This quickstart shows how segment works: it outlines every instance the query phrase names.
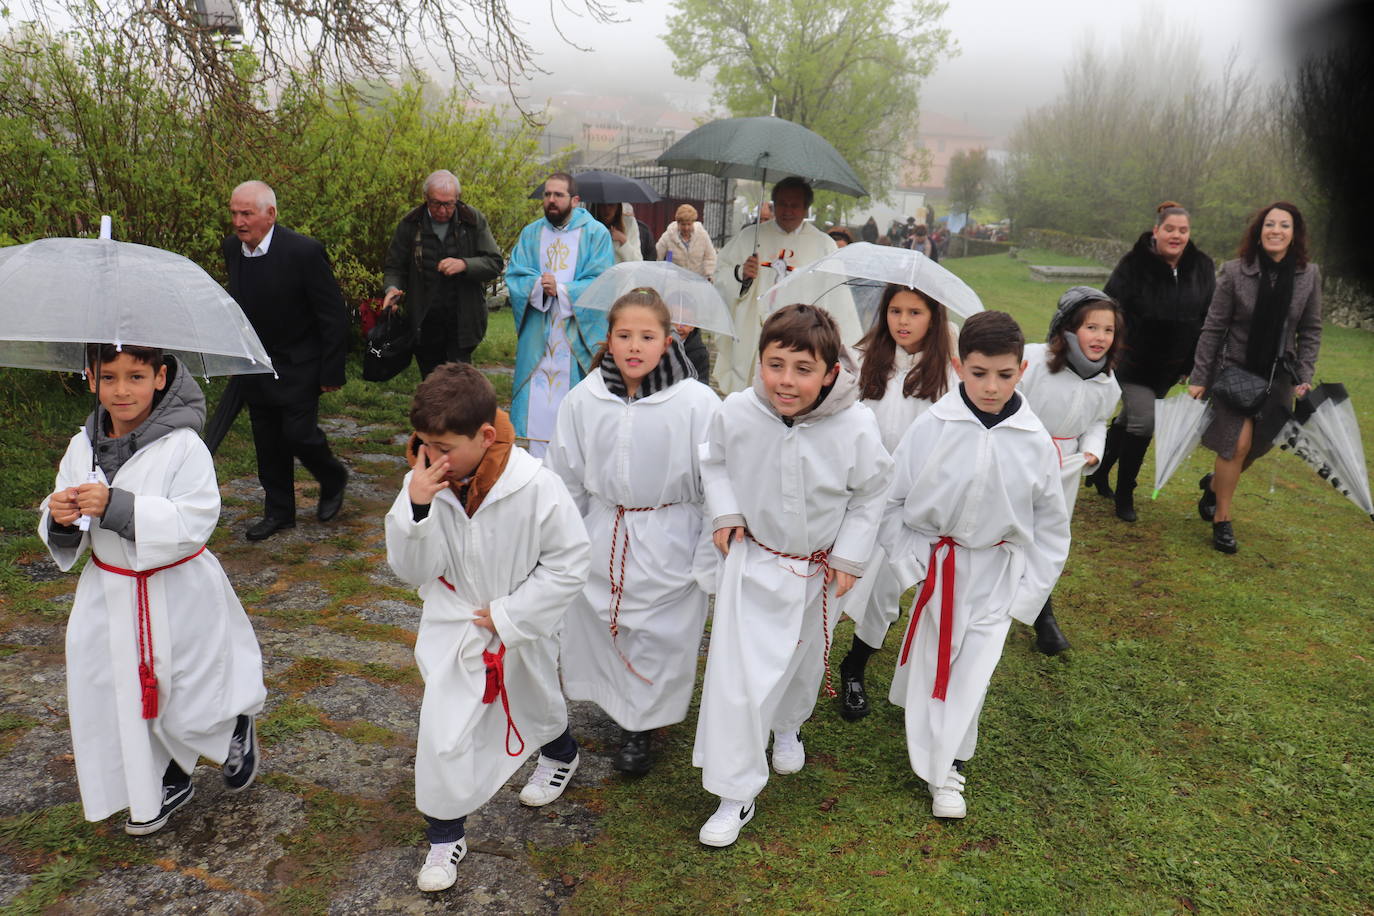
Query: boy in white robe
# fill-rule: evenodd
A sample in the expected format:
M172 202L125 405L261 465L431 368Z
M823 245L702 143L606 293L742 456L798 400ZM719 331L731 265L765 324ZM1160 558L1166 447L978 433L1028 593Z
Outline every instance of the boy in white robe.
M519 798L527 806L543 806L559 798L579 764L578 749L570 734L557 671L558 635L565 609L583 589L588 572L589 542L578 510L559 477L515 444L515 427L497 408L495 394L482 372L469 365L449 362L438 367L417 388L409 417L417 433L415 463L385 520L388 561L398 577L416 587L424 605L414 653L426 686L420 714L416 761L416 805L425 817L431 847L416 881L422 892L451 888L467 848L464 819L491 797L538 747L538 765Z
M754 813L754 799L769 779L765 753L770 729L774 735L772 766L779 775L800 771L805 759L798 728L812 714L823 675L829 684L829 642L838 614L837 599L852 587L872 552L893 464L883 447L880 430L870 411L858 403L858 387L834 321L822 308L792 304L771 315L760 333L760 366L752 388L729 395L710 425L700 471L716 546L724 556L717 578L717 595L693 760L703 771L703 787L722 798L717 812L700 828L699 841L710 846L730 846Z
M253 719L265 700L260 651L250 623L217 559L205 547L219 520L220 496L212 458L198 434L205 417L204 395L182 363L154 348L94 344L89 348L90 382L101 404L70 442L58 471L55 491L43 502L39 532L60 569L70 570L88 546L93 559L82 572L66 631L68 706L77 774L85 818L96 822L128 807L127 834L146 835L158 831L194 794L190 775L200 755L220 763L228 792L242 791L253 781L259 759ZM97 442L93 471L92 434Z
M1012 619L1033 623L1061 571L1069 546L1069 525L1060 478L1060 462L1051 437L1015 389L1025 368L1023 335L1013 319L1003 312L980 312L964 323L958 343L960 386L940 399L908 429L894 455L895 477L879 537L901 589L921 583L901 646L889 700L903 707L911 768L930 785L935 817L958 818L966 816L963 767L976 748L978 718Z

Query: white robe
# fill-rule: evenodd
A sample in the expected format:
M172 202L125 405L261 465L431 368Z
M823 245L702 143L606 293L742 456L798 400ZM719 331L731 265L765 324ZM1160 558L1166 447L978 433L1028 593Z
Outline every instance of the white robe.
M1054 439L1062 460L1062 480L1068 514L1072 516L1080 484L1080 474L1093 470L1084 464L1087 453L1102 459L1105 444L1107 423L1112 416L1120 397L1120 388L1113 372L1101 373L1085 381L1067 366L1056 374L1048 370L1049 350L1046 344L1033 344L1026 347L1025 356L1028 365L1019 386L1033 410Z
M702 476L712 529L743 523L758 542L782 553L804 556L829 548L831 567L860 576L872 550L891 475L891 463L870 410L858 403L787 428L752 389L730 395L713 421L703 453ZM718 797L752 799L768 781L765 753L769 730L794 733L812 713L827 661L825 649L839 614L832 592L826 629L822 620L822 575L819 565L777 557L749 538L733 543L719 568L714 615L692 763L703 770L703 786Z
M624 729L642 731L681 722L686 716L696 678L699 648L707 610L707 595L698 585L695 567L706 566L715 575L709 529L703 522L704 504L697 453L721 401L706 385L688 379L629 404L609 391L598 370L573 389L560 407L557 429L544 460L564 481L582 513L592 545L590 570L586 587L568 611L562 634L561 657L564 691L569 699L594 701ZM623 583L614 641L611 634L612 581ZM617 507L654 509L618 515Z
M888 631L899 615L901 590L889 569L883 549L879 544L866 567L866 575L843 600L843 612L856 622L855 634L864 644L881 649ZM906 374L920 361L921 353L908 354L898 346L895 353L894 371L887 384L884 396L880 399L862 401L873 413L878 422L884 447L892 454L911 424L929 409L933 402L923 398L903 396ZM947 391L957 389L960 379L950 363L947 372ZM853 352L857 363L862 359L862 350Z
M935 787L941 785L954 759L968 759L975 751L978 717L1012 618L1028 623L1034 621L1060 573L1069 548L1069 524L1062 493L1058 457L1048 433L1023 400L1019 411L989 430L967 407L956 387L913 424L894 454L895 478L879 536L901 589L937 575L933 595L918 617L914 609L901 645L911 647L905 662L900 648L889 701L905 708L907 743L912 770ZM941 550L935 568L927 568L933 546L946 535L956 542L949 681L945 700L932 698L936 679L946 548Z
M238 714L257 714L265 699L260 651L249 620L217 559L208 550L184 564L155 573L146 580L158 692L159 716L142 719L135 579L87 564L80 578L66 633L68 705L77 774L85 818L97 822L127 807L133 820L155 819L162 805L161 777L172 759L189 774L200 756L223 763ZM150 570L179 561L206 545L219 520L220 494L211 456L199 436L188 427L170 431L134 453L115 475L115 487L134 493L135 541L103 529L96 520L76 548L48 547L56 563L63 571L71 569L88 546L104 563L125 569ZM91 465L91 444L84 430L72 438L57 473L56 489L85 484ZM38 531L46 544L50 512L45 498Z
M750 386L756 369L759 333L767 314L761 299L767 291L792 271L805 266L836 250L835 241L806 221L791 233L783 232L774 220L754 226L746 227L720 250L713 282L732 313L737 340L721 334L716 337L717 357L714 364L713 379L718 389L726 393L742 390ZM841 278L817 275L812 282L801 283L791 301L820 305L828 310L838 324L843 344L852 345L862 337L862 328L851 297ZM758 276L743 294L735 272L756 252L760 263Z
M416 588L424 604L414 653L425 684L416 754L416 805L422 813L445 820L468 815L485 803L532 754L567 728L566 705L560 692L557 671L558 634L565 609L586 583L589 547L583 523L561 480L519 447L513 447L504 471L471 518L448 488L436 495L427 518L415 523L408 493L409 473L385 521L388 561L398 577ZM501 699L482 703L487 679L482 651L496 651L505 644L504 668L512 731ZM473 610L489 606L496 633L475 626Z

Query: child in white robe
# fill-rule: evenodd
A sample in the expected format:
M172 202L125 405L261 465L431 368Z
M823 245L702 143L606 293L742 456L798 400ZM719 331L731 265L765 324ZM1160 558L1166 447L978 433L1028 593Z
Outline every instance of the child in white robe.
M838 613L835 601L852 587L871 554L893 466L872 413L858 402L857 384L834 321L822 308L791 304L771 315L760 332L760 365L752 388L731 394L712 423L702 457L702 474L714 542L724 557L717 576L716 601L693 758L708 791L722 798L717 811L702 827L698 839L709 846L730 846L755 812L754 799L768 780L767 741L773 731L772 767L779 775L800 771L806 759L798 730L813 710L823 676L829 688L829 642Z
M1071 519L1081 476L1096 467L1105 447L1107 424L1121 395L1113 370L1124 340L1123 314L1119 305L1099 289L1078 285L1064 292L1050 326L1047 343L1026 346L1027 368L1019 388L1053 438L1062 463L1061 472L1067 512ZM1053 656L1070 647L1055 618L1050 597L1034 623L1037 650Z
M711 420L720 407L720 399L698 380L681 342L674 338L670 312L656 290L638 288L617 299L608 314L609 338L593 364L599 367L570 392L559 408L556 430L544 460L563 479L583 515L593 548L588 583L565 617L560 657L565 695L572 700L592 700L612 717L625 733L612 766L623 773L642 774L651 767L651 730L682 721L686 716L696 678L700 642L707 611L707 595L698 584L695 568L708 566L713 576L715 561L703 521L704 504L697 456Z
M1012 618L1032 622L1061 572L1069 544L1069 528L1060 479L1059 460L1051 438L1015 388L1024 370L1024 339L1013 318L1001 312L981 312L965 321L958 343L960 384L911 425L894 455L895 478L879 536L901 589L921 583L901 647L889 700L904 708L910 766L931 788L935 817L965 817L963 764L975 753L978 718Z
M482 805L510 778L534 749L540 749L539 763L519 797L523 805L542 806L559 798L579 764L578 749L569 732L557 671L558 634L564 611L585 585L589 555L586 533L577 509L558 476L514 444L515 428L497 408L495 394L482 372L467 364L446 363L433 370L416 390L409 418L417 433L416 461L385 520L388 561L398 577L416 587L424 605L414 653L425 685L420 717L415 768L417 806L426 819L430 849L416 881L421 891L440 891L452 886L466 851L465 817Z
M884 447L891 454L912 422L958 382L951 359L958 330L948 323L946 307L917 290L891 283L883 290L873 325L856 347L860 364L859 381L861 402L872 410L880 428ZM851 647L839 666L841 679L840 714L847 722L861 719L871 711L863 680L868 660L882 645L888 630L898 616L900 595L880 547L868 564L865 580L849 594L843 607L856 623Z
M212 458L198 434L205 417L205 398L184 364L154 348L94 344L89 347L90 383L101 404L71 441L58 470L55 490L43 503L39 532L60 569L69 571L89 546L93 558L81 574L67 628L66 651L68 710L84 817L95 822L128 807L127 834L153 834L195 794L190 776L200 755L220 763L228 792L242 791L253 781L259 759L253 719L265 700L260 651L249 620L216 558L205 547L219 520L220 496ZM97 441L93 473L92 433Z

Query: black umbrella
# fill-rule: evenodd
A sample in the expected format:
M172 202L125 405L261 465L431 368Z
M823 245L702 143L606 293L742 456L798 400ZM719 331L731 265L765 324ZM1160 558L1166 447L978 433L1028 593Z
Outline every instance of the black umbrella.
M577 196L585 203L657 203L661 198L651 187L642 181L630 177L603 171L593 170L576 174ZM544 183L541 183L530 195L531 199L539 199L543 197Z

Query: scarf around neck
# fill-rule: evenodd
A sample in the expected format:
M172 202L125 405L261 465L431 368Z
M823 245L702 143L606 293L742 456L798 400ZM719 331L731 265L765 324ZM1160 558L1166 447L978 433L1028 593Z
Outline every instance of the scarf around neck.
M681 341L674 332L669 347L655 367L640 380L637 391L631 396L620 369L616 365L611 354L607 351L602 357L600 369L604 383L610 392L628 403L645 398L659 391L664 390L681 381L698 378L696 372L687 355Z
M1110 354L1110 349L1098 360L1094 361L1088 358L1083 351L1075 331L1062 331L1062 337L1066 344L1065 356L1068 366L1081 378L1085 380L1090 379L1105 371Z
M1283 259L1276 263L1264 253L1258 255L1260 272L1258 293L1247 342L1245 365L1248 370L1268 379L1285 343L1282 338L1290 302L1293 296L1296 266L1291 248Z

